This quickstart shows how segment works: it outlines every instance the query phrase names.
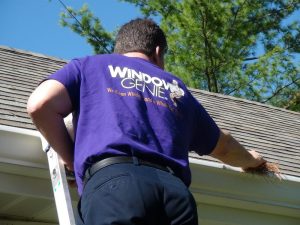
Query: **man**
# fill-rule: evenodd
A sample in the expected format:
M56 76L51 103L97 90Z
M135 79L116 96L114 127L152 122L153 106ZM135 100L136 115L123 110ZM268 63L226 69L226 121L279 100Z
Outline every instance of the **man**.
M153 21L146 19L136 19L122 26L117 36L114 54L98 55L73 60L60 70L53 74L34 91L28 102L28 112L38 129L56 151L60 154L68 168L75 171L78 188L81 199L78 209L77 223L93 225L108 224L181 224L198 224L196 204L188 188L191 181L191 176L188 161L188 151L193 150L201 155L208 154L228 164L246 169L258 167L266 162L254 151L249 152L229 134L221 131L204 109L190 93L180 79L164 71L164 54L168 48L164 33ZM73 119L75 134L74 145L67 131L62 119L73 111Z

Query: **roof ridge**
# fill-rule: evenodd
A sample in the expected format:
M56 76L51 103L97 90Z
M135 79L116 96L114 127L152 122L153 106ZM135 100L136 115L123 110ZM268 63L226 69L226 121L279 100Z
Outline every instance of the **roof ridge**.
M221 94L219 93L209 92L209 91L192 88L189 87L188 89L194 92L196 92L207 95L215 96L220 97L226 99L230 99L236 101L244 102L250 104L252 104L277 110L298 115L300 115L300 112L297 112L293 111L278 107L267 104L254 101L253 101L246 99L236 97L228 95Z
M0 49L2 49L10 51L17 52L23 54L35 56L37 57L50 59L56 61L64 62L65 63L69 61L70 60L63 59L58 57L50 56L39 53L34 52L27 50L20 49L16 48L14 48L7 46L0 45Z

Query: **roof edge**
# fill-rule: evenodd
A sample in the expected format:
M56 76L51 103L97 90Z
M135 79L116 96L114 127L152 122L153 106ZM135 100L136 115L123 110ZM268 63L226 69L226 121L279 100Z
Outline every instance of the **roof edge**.
M217 168L230 171L241 172L241 173L243 172L241 168L237 167L234 167L220 163L216 162L208 161L201 159L197 159L189 157L189 161L190 163L199 165L206 166L210 167ZM298 177L287 175L281 175L281 179L287 181L295 182L300 183L300 178ZM269 175L269 177L276 177L273 175Z
M13 127L12 126L0 125L0 131L4 131L13 133L17 133L19 134L32 136L36 137L40 137L40 133L37 131L29 129Z
M70 60L63 59L58 57L45 55L43 54L34 52L27 50L20 49L7 46L0 45L0 48L3 49L10 51L12 51L28 55L36 56L37 57L50 59L55 61L59 61L65 63L66 63Z
M211 162L207 163L200 160L195 160L190 160L191 164L192 176L193 176L190 188L196 199L197 203L202 204L220 207L230 208L254 212L265 213L280 216L287 216L295 219L300 218L299 211L300 208L298 199L299 193L300 182L293 180L294 182L290 180L288 181L285 177L281 180L271 177L262 176L239 172L239 169L227 166L225 167L219 163Z

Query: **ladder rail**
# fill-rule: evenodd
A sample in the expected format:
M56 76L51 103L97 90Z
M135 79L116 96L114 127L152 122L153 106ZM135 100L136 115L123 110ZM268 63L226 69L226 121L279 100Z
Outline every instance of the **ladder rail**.
M50 174L51 180L54 196L57 213L60 225L76 225L73 210L71 198L67 178L66 173L65 166L59 155L55 151L47 142L44 137L41 136L43 151L46 152L48 160Z

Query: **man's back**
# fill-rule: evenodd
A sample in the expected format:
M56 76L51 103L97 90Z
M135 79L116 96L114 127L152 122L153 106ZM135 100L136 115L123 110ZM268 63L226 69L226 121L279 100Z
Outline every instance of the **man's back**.
M144 59L116 54L109 55L99 55L73 60L64 68L49 77L62 83L67 89L74 108L74 117L76 129L75 142L75 168L78 180L83 180L85 170L98 160L109 156L128 155L133 156L163 165L169 166L188 186L190 182L190 172L188 166L188 149L192 143L196 124L194 119L196 108L199 104L190 95L182 81L164 70ZM79 193L83 186L79 185Z
M147 19L136 19L122 26L118 33L114 51L119 54L94 56L73 60L62 69L49 77L47 81L40 84L28 100L27 110L39 130L53 148L62 158L68 169L72 170L75 164L76 179L81 197L78 207L78 215L76 223L94 225L115 224L194 225L198 224L196 204L192 195L187 187L190 183L191 178L188 163L188 150L195 150L199 155L209 154L228 164L246 169L259 167L267 162L255 151L249 152L229 134L221 131L202 106L194 99L180 80L172 75L163 71L164 65L164 55L167 49L166 37L157 24ZM63 118L73 111L74 116L75 146L67 131Z

